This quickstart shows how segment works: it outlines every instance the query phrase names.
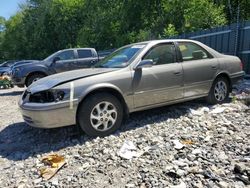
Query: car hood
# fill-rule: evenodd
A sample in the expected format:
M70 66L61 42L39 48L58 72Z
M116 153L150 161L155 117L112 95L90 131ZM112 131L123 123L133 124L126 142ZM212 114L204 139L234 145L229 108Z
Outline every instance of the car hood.
M109 68L89 68L87 69L82 69L73 71L69 71L62 73L51 75L37 81L30 85L27 90L33 94L38 92L47 90L59 85L72 81L87 77L109 72L114 71L119 69L115 68L117 69Z
M14 68L18 68L23 67L21 68L26 67L31 65L29 64L41 64L44 62L37 60L24 60L26 61L21 61L16 63L11 67Z
M23 61L19 61L12 65L12 67L17 67L25 64L34 63L38 63L42 61L36 60L21 60Z

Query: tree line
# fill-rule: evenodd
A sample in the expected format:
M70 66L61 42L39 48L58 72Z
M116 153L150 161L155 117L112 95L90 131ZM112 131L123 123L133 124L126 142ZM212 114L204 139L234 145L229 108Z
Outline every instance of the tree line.
M123 45L140 41L165 38L183 33L206 29L235 22L238 19L250 19L250 0L26 0L26 2L20 5L19 11L7 20L0 16L0 61L12 59L41 59L58 50L66 48L79 47L93 47L99 50L117 48Z

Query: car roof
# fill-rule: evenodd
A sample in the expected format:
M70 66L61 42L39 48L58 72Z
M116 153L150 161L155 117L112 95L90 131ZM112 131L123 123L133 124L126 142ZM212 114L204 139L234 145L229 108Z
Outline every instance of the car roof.
M66 49L58 50L61 51L74 50L94 50L94 48L70 48Z
M140 45L145 45L152 44L152 45L160 43L171 42L193 42L198 43L198 41L187 39L158 39L160 40L155 40L145 41L134 43L126 45L125 46Z
M160 39L158 40L153 40L141 42L135 43L136 44L145 44L146 43L147 44L152 43L156 43L171 42L198 42L193 40L187 39Z

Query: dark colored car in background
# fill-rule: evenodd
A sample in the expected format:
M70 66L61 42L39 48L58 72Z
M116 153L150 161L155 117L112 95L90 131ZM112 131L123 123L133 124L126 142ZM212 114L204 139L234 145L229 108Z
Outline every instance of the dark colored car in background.
M15 63L16 62L20 60L9 60L7 61L6 61L0 64L0 67L9 67Z
M94 48L75 48L73 49L67 49L56 52L45 59L41 61L37 61L32 63L14 66L11 72L11 78L13 83L19 87L29 86L35 81L46 76L67 71L90 67L97 63L99 60L98 54Z
M6 73L10 71L10 67L15 63L20 60L8 60L10 61L6 61L1 64L0 65L0 76L2 76Z
M13 68L16 68L14 67L19 66L25 64L37 62L39 60L23 60L19 61L15 61L11 63L7 64L10 66L5 66L1 68L0 69L0 76L6 75L10 76Z

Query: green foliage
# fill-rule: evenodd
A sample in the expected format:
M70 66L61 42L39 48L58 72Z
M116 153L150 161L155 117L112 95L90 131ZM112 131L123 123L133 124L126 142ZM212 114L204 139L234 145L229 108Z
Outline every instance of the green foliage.
M227 23L225 16L223 13L223 6L219 6L212 3L206 0L190 0L187 7L184 11L184 16L185 22L184 31L188 32L197 30L197 28L202 29L206 29L214 27L219 25L223 25Z
M147 1L141 0L136 1L132 0L33 0L28 0L20 6L20 11L6 21L0 17L0 61L3 59L41 59L54 52L61 49L75 47L93 47L100 50L116 48L129 43L160 38L164 38L186 32L209 28L225 24L229 21L228 4L229 0L218 0L214 1L210 0L151 0ZM249 15L249 12L244 9L242 15ZM233 7L235 7L236 0L231 0ZM245 0L244 5L249 3Z
M229 23L233 23L237 22L237 18L238 16L239 20L249 20L250 18L250 1L248 0L215 0L215 3L219 5L223 5L224 7L224 11L226 15L226 17Z
M174 25L172 24L168 24L168 25L164 30L164 37L169 37L178 35L178 32L176 30Z
M0 63L3 61L4 57L2 46L3 41L4 39L4 35L3 31L5 30L5 22L6 22L5 18L1 17L0 18Z

